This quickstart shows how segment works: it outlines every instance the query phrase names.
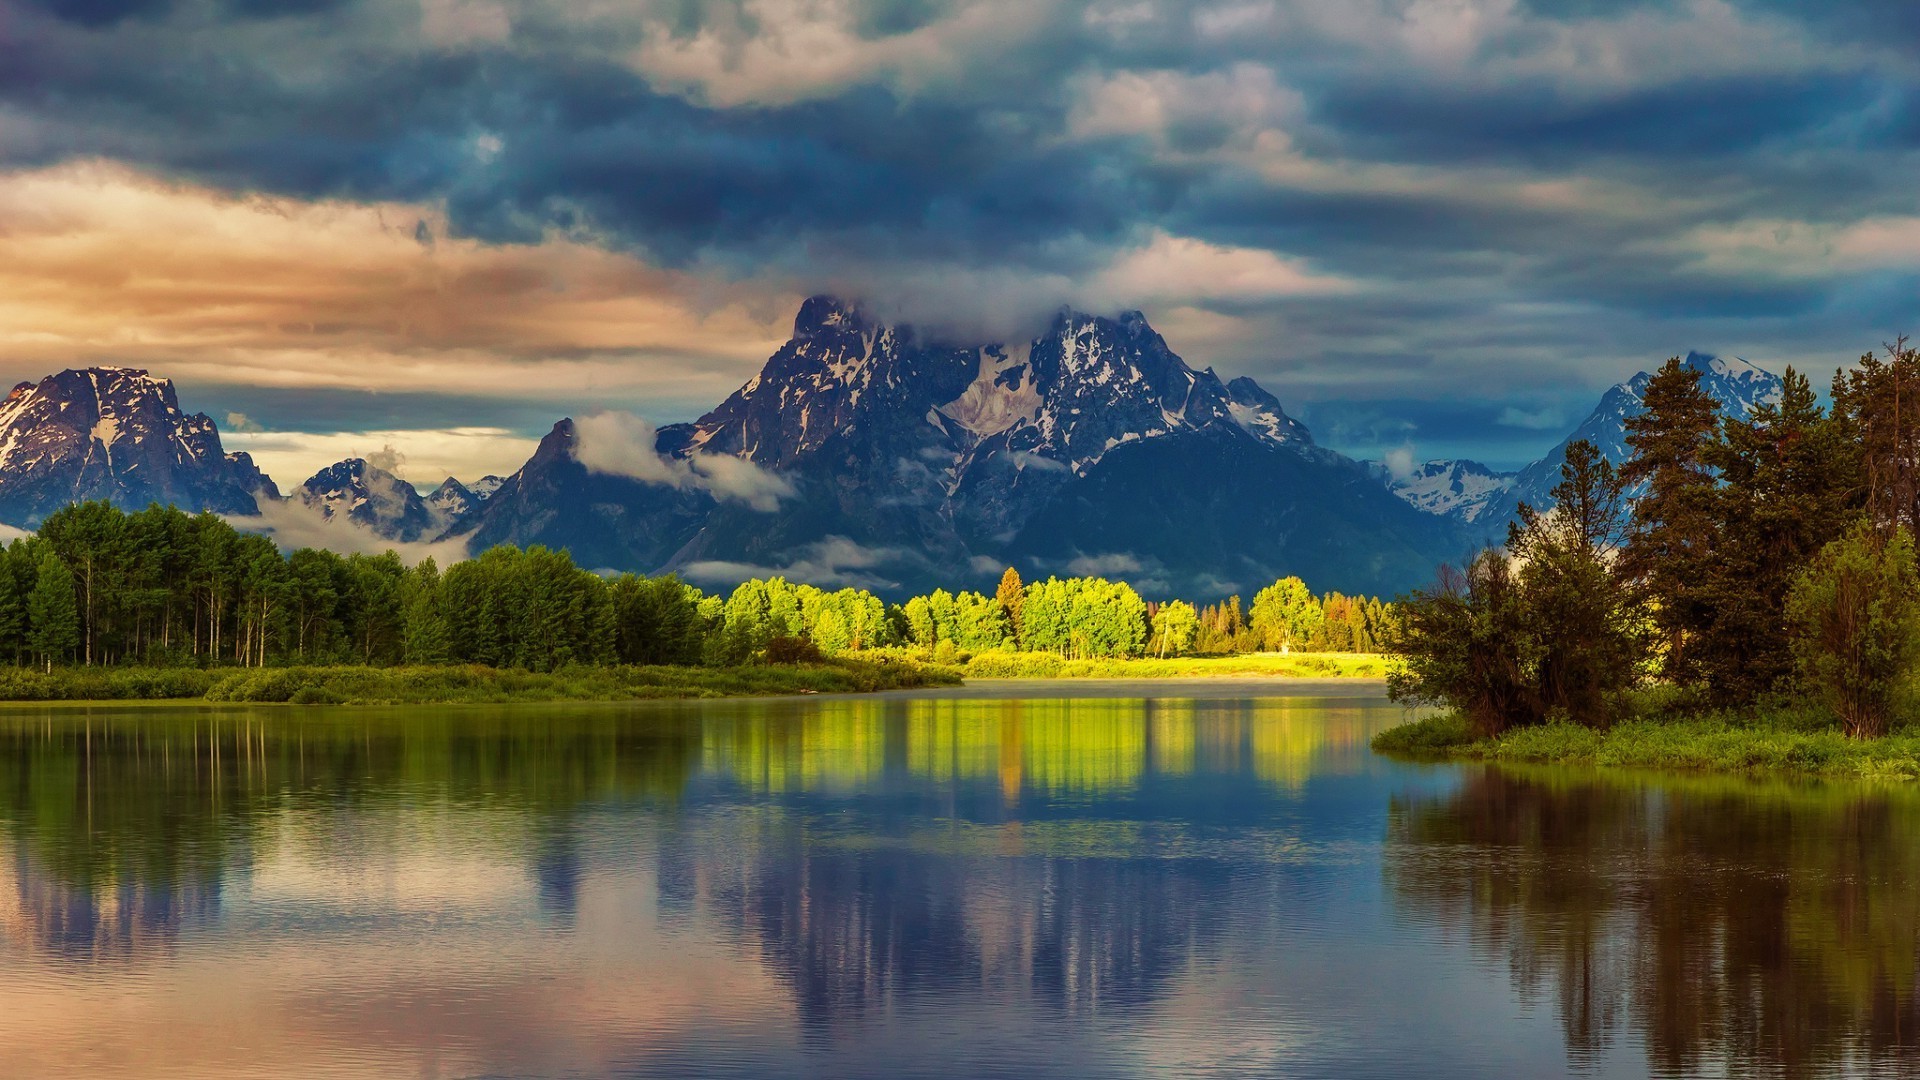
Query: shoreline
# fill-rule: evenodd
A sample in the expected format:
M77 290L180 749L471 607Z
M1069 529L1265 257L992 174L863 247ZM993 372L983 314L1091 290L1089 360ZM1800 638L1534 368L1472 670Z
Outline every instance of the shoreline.
M1494 738L1478 738L1455 714L1441 713L1381 731L1370 743L1376 753L1401 760L1585 767L1598 771L1639 770L1865 780L1920 781L1920 733L1903 732L1866 740L1851 739L1838 731L1797 728L1756 721L1745 724L1721 718L1627 721L1602 731L1562 723L1515 729Z
M546 673L468 666L382 668L354 666L239 668L138 668L0 669L0 706L84 707L168 704L331 705L375 706L528 703L614 703L662 700L775 699L825 696L924 695L967 697L1217 697L1267 693L1363 696L1384 694L1384 680L1361 663L1337 675L1291 673L1270 661L1247 666L1236 658L1206 658L1197 669L1185 661L1110 661L1126 674L1063 674L989 678L966 669L892 657L865 659L838 656L820 664L719 667L581 667Z

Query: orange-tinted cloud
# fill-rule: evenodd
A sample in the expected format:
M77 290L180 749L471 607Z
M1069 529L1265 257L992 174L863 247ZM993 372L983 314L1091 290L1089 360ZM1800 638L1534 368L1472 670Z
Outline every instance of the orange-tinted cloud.
M442 214L428 206L272 199L168 183L110 163L90 162L0 176L0 373L24 379L66 366L105 362L151 366L184 382L409 390L509 397L577 392L588 401L642 396L651 391L716 400L750 375L780 342L798 298L737 288L698 276L650 267L636 258L556 235L536 244L491 245L447 236Z

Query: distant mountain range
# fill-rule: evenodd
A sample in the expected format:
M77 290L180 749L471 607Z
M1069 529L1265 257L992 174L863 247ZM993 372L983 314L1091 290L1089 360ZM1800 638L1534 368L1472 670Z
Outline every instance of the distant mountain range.
M791 338L748 383L696 422L656 429L626 414L600 413L559 420L516 474L464 483L451 476L427 496L385 468L356 457L322 470L284 496L245 454L225 454L212 419L180 411L171 382L128 368L69 371L15 389L0 410L0 521L29 528L69 501L99 497L133 509L155 501L247 519L278 503L358 527L392 542L464 540L474 551L505 542L563 547L592 569L675 570L711 585L774 572L826 584L853 583L893 594L936 586L986 586L1009 564L1029 575L1097 573L1129 579L1151 593L1210 597L1250 591L1289 573L1325 589L1390 594L1428 582L1435 566L1500 533L1520 499L1543 505L1567 443L1518 473L1499 473L1471 461L1434 461L1400 474L1326 450L1259 384L1190 368L1138 312L1110 319L1063 310L1041 337L1009 345L944 343L872 319L854 305L819 296L802 305ZM1730 411L1779 398L1780 380L1748 364L1691 354L1707 388ZM1571 438L1592 438L1613 461L1625 460L1624 420L1638 411L1645 373L1613 388Z
M1607 390L1596 407L1577 428L1542 457L1514 473L1497 472L1471 460L1434 460L1398 475L1381 463L1371 463L1373 474L1410 505L1455 521L1485 541L1501 542L1522 501L1542 510L1553 505L1550 492L1558 483L1568 444L1578 440L1593 442L1604 458L1617 466L1632 458L1625 422L1644 412L1644 393L1653 373L1644 371ZM1761 405L1778 403L1784 388L1781 378L1738 358L1725 359L1691 351L1681 363L1701 373L1701 386L1728 416L1744 417Z

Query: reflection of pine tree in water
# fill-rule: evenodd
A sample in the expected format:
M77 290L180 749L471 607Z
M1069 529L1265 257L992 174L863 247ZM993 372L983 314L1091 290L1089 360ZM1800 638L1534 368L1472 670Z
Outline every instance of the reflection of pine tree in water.
M1505 958L1523 992L1550 992L1558 1006L1571 1053L1580 1060L1632 1031L1662 1073L1829 1075L1841 1069L1910 1073L1920 1062L1920 844L1920 798L1848 789L1753 788L1738 781L1678 781L1666 788L1611 777L1580 782L1489 769L1470 776L1457 794L1395 803L1390 822L1385 865L1391 891L1406 910L1468 935L1475 948Z
M662 911L699 912L726 924L792 987L802 1021L816 1034L933 994L947 1002L1021 1002L1067 1015L1145 1006L1166 992L1195 949L1225 923L1227 869L1209 860L1029 857L964 859L887 844L854 850L835 846L776 812L725 817L726 844L696 832L661 839ZM1106 829L1106 823L1082 823L1084 829Z

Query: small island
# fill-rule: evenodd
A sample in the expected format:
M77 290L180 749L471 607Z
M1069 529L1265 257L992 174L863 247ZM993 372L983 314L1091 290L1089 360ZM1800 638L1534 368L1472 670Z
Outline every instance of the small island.
M1920 579L1913 538L1920 523L1920 449L1898 419L1902 399L1920 385L1920 352L1898 346L1834 377L1830 408L1821 406L1806 378L1788 369L1781 398L1742 417L1721 416L1694 370L1673 359L1648 383L1644 413L1625 421L1632 458L1617 471L1591 443L1571 442L1550 513L1522 506L1503 550L1488 550L1399 603L1387 647L1398 661L1388 683L1393 698L1434 712L1378 736L1372 745L1383 753L1491 761L1740 771L1775 770L1850 777L1920 779Z

